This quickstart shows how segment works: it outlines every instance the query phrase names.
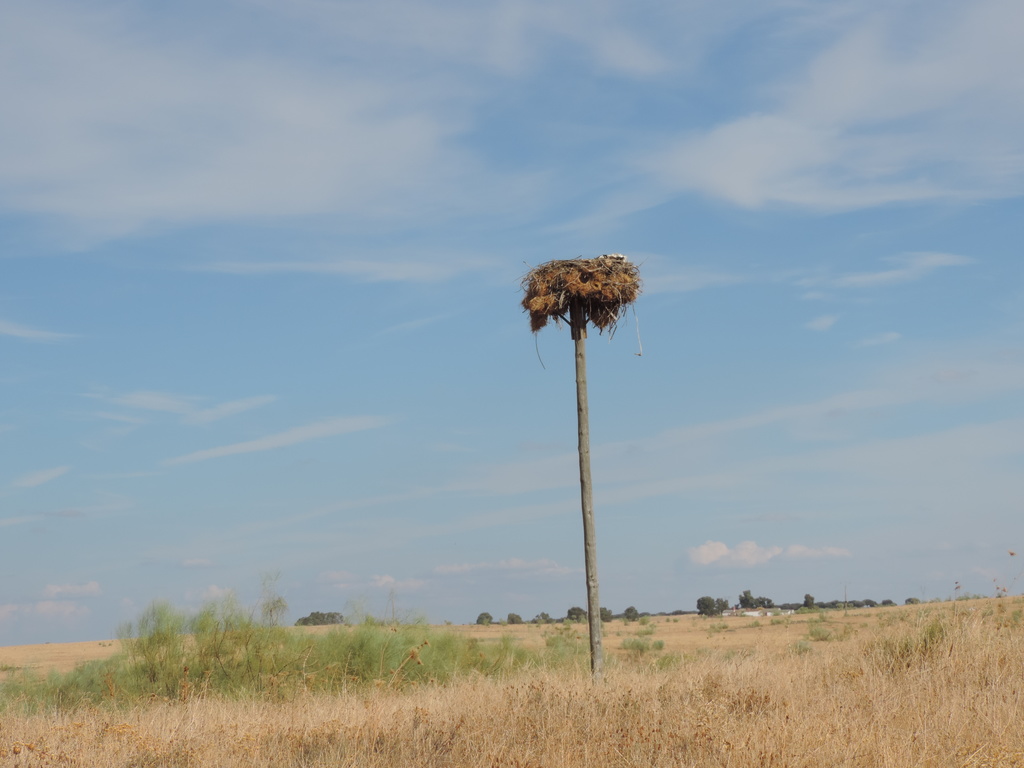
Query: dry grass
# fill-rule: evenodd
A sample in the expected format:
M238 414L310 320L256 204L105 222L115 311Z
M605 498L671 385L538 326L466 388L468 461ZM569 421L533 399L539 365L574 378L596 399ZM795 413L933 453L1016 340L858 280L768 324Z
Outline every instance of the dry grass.
M731 629L705 636L705 650L679 659L670 670L622 655L608 671L606 683L595 687L585 674L535 672L504 680L474 677L446 686L361 690L338 696L302 696L290 702L156 701L125 710L99 708L37 716L5 715L0 721L0 764L15 766L306 766L451 766L455 767L706 766L899 766L1024 766L1024 625L1021 599L859 612L827 642L807 642L812 624L745 626L741 630L754 637L791 631L793 643L755 641L743 651L713 648ZM680 623L657 624L654 636L667 641ZM636 637L637 624L622 637Z
M675 617L651 617L649 627L655 628L655 638L664 641L666 653L691 654L717 650L779 650L806 636L808 622L816 621L817 615L792 616L772 624L768 618L761 620L762 627L752 628L750 618L709 619L694 615ZM51 670L67 672L83 662L109 658L122 649L120 640L105 641L0 647L0 681L6 672L26 670L45 674ZM536 650L541 648L560 625L502 625L496 623L488 626L474 625L449 625L445 629L486 642L497 642L503 637L512 637L525 648ZM611 646L609 650L614 656L619 638L633 635L640 630L640 625L617 620L605 625L605 633ZM882 609L851 611L846 615L836 612L830 613L829 626L849 625L856 626L879 614ZM295 627L289 631L320 636L338 630L337 626ZM587 624L570 626L573 633L568 636L587 646ZM709 627L723 622L728 628L720 632L709 632ZM898 612L904 608L884 609Z

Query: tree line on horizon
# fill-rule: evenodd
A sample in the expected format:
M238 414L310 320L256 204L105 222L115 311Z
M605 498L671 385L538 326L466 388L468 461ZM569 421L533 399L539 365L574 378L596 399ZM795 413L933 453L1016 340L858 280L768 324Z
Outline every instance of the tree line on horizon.
M805 594L803 602L776 604L773 599L762 596L753 596L751 590L744 590L738 597L738 602L732 605L727 599L703 596L697 600L696 610L679 609L667 612L640 612L632 605L620 613L614 613L609 609L601 607L601 620L605 622L621 619L629 622L638 620L642 617L691 615L696 614L714 616L733 609L748 610L764 609L793 610L824 610L845 608L886 607L897 605L895 601L888 599L877 601L871 599L818 601L810 594ZM583 623L587 621L587 611L575 605L561 618L556 618L543 611L526 623L519 614L509 613L503 623L511 625L529 623L533 624L574 623ZM476 625L488 625L497 622L490 612L482 612L476 619ZM921 599L910 597L903 602L907 605L921 603Z
M737 603L732 604L725 598L714 598L706 595L697 599L696 610L678 609L666 612L641 612L634 606L630 606L620 613L614 613L606 607L600 608L602 622L621 620L628 622L638 621L642 617L660 617L698 614L708 616L718 616L729 610L755 610L759 609L776 610L831 610L843 608L887 607L897 605L891 598L880 601L868 599L818 601L810 594L805 594L803 602L776 604L773 599L762 596L754 596L750 590L744 590L738 597ZM527 621L515 612L508 613L505 619L497 619L489 612L481 612L474 623L483 626L499 623L510 625L532 624L585 623L589 620L587 611L580 606L573 606L561 617L554 617L544 611ZM315 611L295 621L295 626L314 626L337 625L345 623L344 616L338 612L325 612ZM904 601L905 605L921 603L921 599L912 597Z

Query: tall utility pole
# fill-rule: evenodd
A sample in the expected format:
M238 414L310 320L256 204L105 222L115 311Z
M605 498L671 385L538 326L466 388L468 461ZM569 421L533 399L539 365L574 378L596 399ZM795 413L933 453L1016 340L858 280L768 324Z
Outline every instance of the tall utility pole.
M570 302L570 321L572 337L574 341L578 428L578 443L585 566L592 675L595 681L600 681L603 674L603 659L601 621L597 564L596 535L593 506L590 455L589 410L587 387L586 356L587 318L584 308L579 300Z
M587 324L592 323L601 331L607 329L613 333L627 306L637 299L641 287L638 270L623 255L614 254L592 259L556 260L533 269L523 280L525 295L521 305L530 313L532 330L536 333L547 324L549 318L569 323L574 344L578 426L578 446L591 664L594 682L601 681L603 674L602 628L598 583L595 529L590 458L589 411L587 388L586 353Z

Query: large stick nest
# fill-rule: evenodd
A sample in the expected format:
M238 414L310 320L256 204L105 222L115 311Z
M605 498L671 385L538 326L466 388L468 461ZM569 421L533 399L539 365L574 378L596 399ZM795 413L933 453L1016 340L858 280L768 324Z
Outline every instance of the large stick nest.
M521 304L530 315L531 330L536 333L544 327L550 318L567 321L571 303L578 300L585 314L585 318L601 331L609 329L613 332L628 306L634 302L641 292L641 283L637 267L620 254L611 254L591 259L552 260L531 270L522 280L522 288L526 292Z

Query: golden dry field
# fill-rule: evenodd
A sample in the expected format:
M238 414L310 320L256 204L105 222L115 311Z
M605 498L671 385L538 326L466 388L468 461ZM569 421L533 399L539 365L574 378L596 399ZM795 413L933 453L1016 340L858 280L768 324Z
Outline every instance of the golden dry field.
M122 708L101 706L28 715L12 709L0 714L0 766L216 766L227 768L246 766L413 766L571 768L586 766L863 766L1024 767L1024 602L1021 597L853 611L771 618L656 618L645 624L606 624L605 642L610 658L605 682L596 686L580 671L535 669L498 677L468 675L448 685L364 686L338 695L306 694L283 700L227 700L198 696L177 700L155 700ZM449 627L489 642L507 633L540 648L557 628L527 626ZM10 668L17 659L67 663L43 649L0 649L0 663ZM83 653L112 652L116 647L74 643ZM645 650L624 651L622 644L633 638L653 644ZM568 629L586 643L584 627Z
M650 617L646 626L617 620L606 625L604 645L607 654L614 655L621 651L622 640L645 632L645 627L655 627L651 639L663 641L665 652L690 654L708 650L774 648L794 643L807 633L808 615L770 618L731 617L716 619L688 615L676 617ZM65 672L84 662L108 658L121 649L119 640L96 641L0 647L0 669L9 671L25 669L43 673L53 670ZM554 625L501 625L496 623L489 626L465 625L446 625L446 629L487 642L509 635L528 648L542 648ZM879 610L898 611L902 608L864 609L830 617L832 624L854 628L873 618ZM295 627L292 631L319 634L338 629L334 627ZM573 626L573 634L586 644L586 624Z

